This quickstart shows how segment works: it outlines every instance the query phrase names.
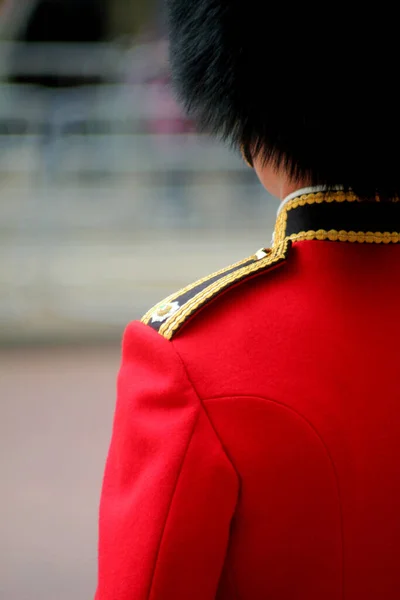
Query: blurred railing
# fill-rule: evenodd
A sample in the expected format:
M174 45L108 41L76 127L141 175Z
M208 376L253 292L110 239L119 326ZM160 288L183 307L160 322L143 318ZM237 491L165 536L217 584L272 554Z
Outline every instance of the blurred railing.
M269 202L254 175L232 151L205 136L196 135L181 114L164 82L152 65L150 46L125 49L108 45L92 46L31 46L2 44L0 50L0 184L0 340L113 335L131 318L135 318L152 303L174 289L267 243L275 212L275 204ZM103 83L54 89L36 85L6 82L44 75L101 79Z
M16 76L41 75L83 75L90 76L97 75L109 80L119 80L123 78L129 61L129 69L136 66L143 58L143 51L151 50L151 46L135 46L133 52L125 47L109 43L89 43L85 44L61 43L46 43L0 42L0 78L4 79L10 75Z
M179 135L167 124L182 118L169 95L167 86L153 74L154 83L125 83L130 78L134 80L142 75L145 49L125 50L107 44L79 46L70 45L0 44L0 81L8 76L14 78L65 77L87 79L97 78L113 83L93 85L78 85L62 89L46 88L35 85L0 84L0 131L2 152L19 141L40 148L44 138L52 134L61 139L71 155L78 151L79 160L75 166L67 160L60 165L62 171L98 169L118 173L127 171L137 173L181 169L202 172L246 171L240 161L225 148L204 137L189 134ZM24 161L5 165L2 160L1 170L31 170ZM168 133L154 133L156 122L164 121ZM112 156L119 161L108 160L107 147L112 149ZM87 152L97 147L101 149L98 154ZM149 79L153 75L149 64Z

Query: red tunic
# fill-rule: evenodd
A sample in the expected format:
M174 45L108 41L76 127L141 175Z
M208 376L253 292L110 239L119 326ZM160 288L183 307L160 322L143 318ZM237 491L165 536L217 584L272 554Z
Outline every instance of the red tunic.
M272 252L266 251L178 293L146 315L143 323L132 323L125 333L113 436L105 474L100 516L99 582L96 600L398 600L400 596L400 381L399 373L400 203L367 203L340 192L328 195L313 193L287 202L278 219Z

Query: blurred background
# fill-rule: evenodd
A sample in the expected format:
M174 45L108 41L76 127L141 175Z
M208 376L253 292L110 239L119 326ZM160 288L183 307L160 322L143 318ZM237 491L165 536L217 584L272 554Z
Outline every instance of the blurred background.
M115 383L120 357L120 341L125 325L171 292L204 275L240 259L269 244L277 207L238 155L204 135L198 135L192 123L181 112L170 89L162 0L0 0L0 459L1 479L0 512L0 600L81 600L93 597L96 578L97 509L104 463L110 437L115 397Z

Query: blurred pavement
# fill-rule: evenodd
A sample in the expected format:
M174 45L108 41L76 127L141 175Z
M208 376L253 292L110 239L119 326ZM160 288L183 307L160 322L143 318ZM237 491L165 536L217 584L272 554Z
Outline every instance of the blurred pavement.
M115 384L120 355L119 347L102 348L64 348L0 351L0 472L1 476L0 519L0 600L87 600L93 597L96 579L97 512L104 462L110 437L115 399Z

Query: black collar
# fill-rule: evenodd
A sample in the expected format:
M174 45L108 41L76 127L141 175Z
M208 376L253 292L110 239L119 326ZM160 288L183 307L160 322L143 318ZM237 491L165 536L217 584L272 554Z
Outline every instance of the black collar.
M335 192L317 192L301 195L290 200L282 207L277 219L274 236L274 244L281 244L284 240L299 241L311 240L367 243L400 243L400 201L368 201L362 200L350 192L337 191Z

